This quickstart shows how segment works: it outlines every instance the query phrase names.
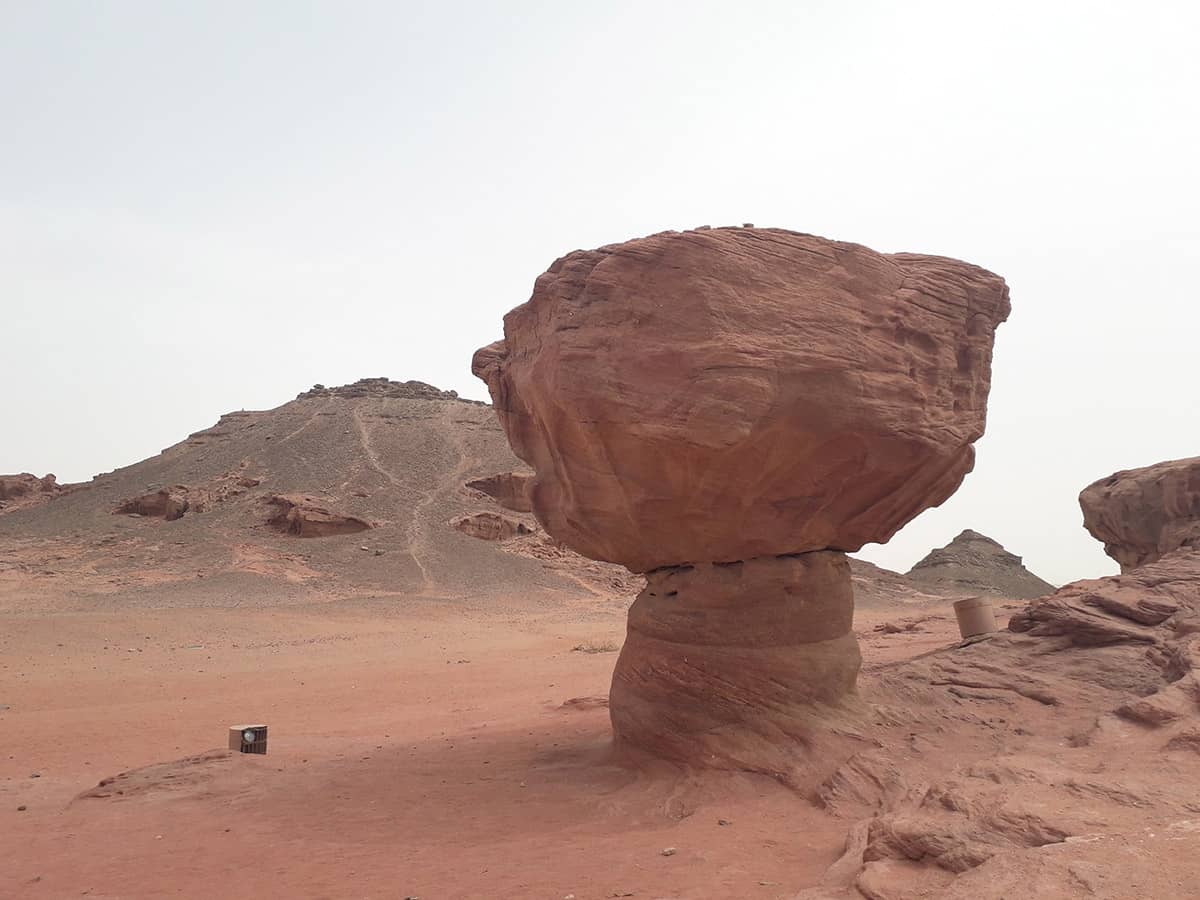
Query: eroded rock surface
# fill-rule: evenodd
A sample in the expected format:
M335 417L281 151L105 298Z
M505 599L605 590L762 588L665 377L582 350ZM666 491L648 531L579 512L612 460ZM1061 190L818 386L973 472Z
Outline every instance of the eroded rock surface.
M913 566L907 575L912 582L939 591L953 590L968 593L981 593L1020 599L1031 599L1054 592L1054 586L1033 574L1023 565L1021 557L1008 551L996 541L971 529L965 529L946 546L934 550Z
M1200 547L1200 457L1158 463L1144 468L1121 471L1090 485L1081 492L1079 500L1087 530L1105 545L1105 552L1120 564L1123 572L1157 560L1165 554L1182 547Z
M369 521L328 507L320 499L300 494L284 494L271 496L267 501L278 510L267 523L281 531L300 537L319 537L357 533L374 527Z
M40 505L60 495L65 486L58 484L55 474L47 474L40 478L30 473L20 473L9 475L0 475L0 512Z
M883 542L918 513L949 498L973 464L972 443L983 433L994 329L1010 311L1004 280L970 264L938 257L877 253L861 246L775 229L729 229L659 234L563 257L537 280L531 299L505 316L505 340L477 352L472 369L488 384L498 416L517 455L535 469L532 509L551 534L591 558L617 562L635 571L699 561L743 559L825 549L856 550L867 542Z
M994 330L1009 312L1007 286L993 273L950 259L909 254L881 255L864 247L776 229L730 228L667 233L564 256L537 280L531 299L505 316L505 339L476 352L472 370L488 384L500 421L515 452L535 470L529 505L551 536L587 556L646 573L647 584L630 610L628 638L614 672L610 711L617 745L687 762L757 770L788 780L802 757L819 758L821 742L854 733L831 723L854 712L853 692L860 659L852 629L853 589L845 551L888 540L906 521L950 496L973 465L973 442L983 434Z
M841 552L822 551L728 563L707 563L654 570L629 611L627 637L616 667L609 699L616 742L653 750L658 755L683 760L699 759L773 774L788 773L795 763L796 748L816 741L815 723L825 705L829 715L853 690L861 659L852 631L853 599L848 563Z
M532 473L506 472L467 482L465 486L469 489L481 492L492 498L502 507L517 512L532 512L531 492L533 479Z
M484 540L495 541L507 540L520 535L530 534L532 530L522 522L494 512L478 512L456 518L451 524L457 530L472 537Z
M192 506L192 501L189 497L189 490L183 486L172 486L151 491L124 501L114 510L114 514L123 514L143 516L173 521L183 517Z

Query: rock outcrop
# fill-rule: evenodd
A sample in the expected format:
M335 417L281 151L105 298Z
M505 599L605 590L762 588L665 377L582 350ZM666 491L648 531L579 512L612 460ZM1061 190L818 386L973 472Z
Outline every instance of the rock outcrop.
M912 567L907 576L911 582L931 590L989 594L1016 599L1030 599L1053 593L1055 587L1024 568L1021 557L1006 550L997 541L967 528L944 547L932 551Z
M1121 471L1090 485L1081 492L1079 500L1087 530L1104 544L1106 553L1119 563L1123 573L1157 560L1165 554L1182 547L1200 547L1200 457L1164 462L1144 468Z
M529 473L506 472L467 482L465 486L469 489L478 491L490 497L503 507L516 512L532 512L531 492L533 475Z
M454 390L444 391L424 382L412 380L404 382L397 382L385 377L361 379L353 384L330 387L320 384L314 385L310 390L298 394L297 400L320 398L358 399L363 398L389 398L427 400L452 400L475 405L482 405L477 401L462 399Z
M358 533L373 527L372 523L364 519L339 511L331 509L320 499L301 494L284 494L271 496L267 502L276 508L277 512L267 520L269 525L288 534L307 538Z
M57 482L55 474L47 474L40 478L30 473L19 473L10 475L0 475L0 512L40 505L60 495L65 488Z
M0 500L7 500L19 498L34 493L52 494L61 489L57 482L56 475L48 474L40 478L29 473L20 473L13 475L6 475L0 476Z
M517 536L532 533L532 529L519 521L494 512L477 512L454 519L451 524L456 530L478 539L493 541L507 540Z
M882 255L860 246L774 229L732 229L660 234L564 257L538 278L531 300L505 315L505 340L476 353L472 370L488 384L498 416L514 449L535 471L533 510L552 535L585 554L639 571L693 561L728 560L828 549L852 551L869 542L884 542L916 514L949 498L974 463L973 443L984 431L993 331L1009 314L1008 289L998 275L955 260L909 254Z
M910 254L881 255L864 247L776 229L728 228L659 235L564 256L537 280L531 299L505 316L505 339L476 352L472 370L488 384L498 417L515 452L535 470L530 505L551 536L587 556L647 573L647 586L629 612L630 633L614 674L611 712L617 744L687 761L786 772L785 757L811 742L814 710L844 705L852 693L859 661L853 636L851 575L842 552L889 539L904 523L950 496L973 465L973 442L983 434L994 330L1009 314L1008 291L1001 277L963 262Z
M161 518L167 521L174 521L184 516L192 507L193 499L189 497L190 491L184 486L172 486L151 491L125 500L114 509L114 514L123 514L156 518Z
M203 512L215 505L244 494L250 489L260 484L260 479L248 476L238 471L230 471L199 485L176 484L153 489L121 501L112 514L122 514L176 521L186 514Z

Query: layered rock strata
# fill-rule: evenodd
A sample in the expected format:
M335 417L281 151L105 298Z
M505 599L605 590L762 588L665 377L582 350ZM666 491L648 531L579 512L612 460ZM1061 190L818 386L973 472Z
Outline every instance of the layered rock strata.
M1183 547L1200 547L1200 456L1160 463L1142 468L1117 472L1086 487L1079 496L1085 527L1098 540L1104 543L1106 553L1119 563L1123 573L1155 561L1166 554Z
M616 667L610 707L617 744L671 758L765 769L777 763L780 749L808 743L814 709L843 705L853 694L859 656L850 628L853 604L850 571L842 552L887 539L914 516L950 497L974 462L973 442L983 434L994 328L1009 314L1008 292L1002 278L969 264L939 257L879 254L861 246L775 229L731 228L664 234L566 255L537 279L531 299L505 316L505 339L476 352L472 369L487 385L512 448L536 472L528 492L530 507L551 536L587 556L646 574L648 584L630 611L629 638Z

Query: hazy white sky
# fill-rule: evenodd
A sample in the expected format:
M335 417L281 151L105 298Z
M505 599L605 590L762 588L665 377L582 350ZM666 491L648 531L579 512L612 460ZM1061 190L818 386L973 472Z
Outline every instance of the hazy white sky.
M27 470L76 481L153 454L232 409L274 407L310 386L373 376L423 380L483 400L487 391L468 372L472 350L500 336L502 313L528 298L534 278L562 253L671 228L754 222L864 243L881 251L931 252L965 258L1006 276L1014 314L998 333L989 424L975 471L955 497L864 556L901 570L967 526L994 536L1052 582L1116 570L1082 528L1075 495L1087 483L1116 469L1199 454L1197 265L1200 261L1200 65L1194 43L1200 19L1192 3L1016 2L552 2L0 2L0 379L0 473Z

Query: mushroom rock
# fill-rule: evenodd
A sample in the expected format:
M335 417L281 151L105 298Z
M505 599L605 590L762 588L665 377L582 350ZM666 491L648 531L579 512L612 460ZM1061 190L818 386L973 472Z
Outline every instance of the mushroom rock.
M1106 553L1120 564L1123 573L1155 561L1166 554L1183 547L1200 547L1200 457L1158 463L1148 467L1117 472L1086 487L1079 496L1085 527L1096 539L1104 543Z
M974 463L973 444L984 432L994 330L1009 315L1008 288L999 276L960 261L912 254L880 254L861 246L777 229L726 228L661 234L564 256L537 279L531 299L504 316L504 339L476 352L472 369L487 385L512 449L536 472L529 493L532 509L550 535L584 555L646 573L647 585L629 611L629 635L615 670L610 708L617 745L686 761L771 770L785 749L810 742L813 720L849 706L860 661L851 628L853 601L846 551L887 540L912 517L950 497Z

